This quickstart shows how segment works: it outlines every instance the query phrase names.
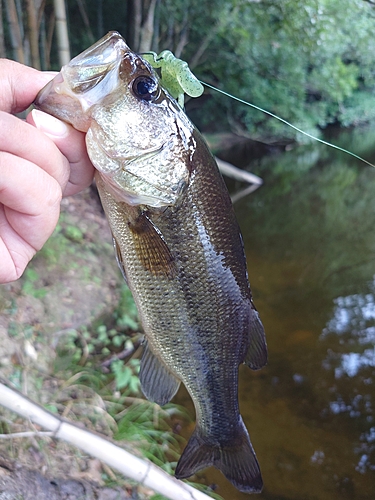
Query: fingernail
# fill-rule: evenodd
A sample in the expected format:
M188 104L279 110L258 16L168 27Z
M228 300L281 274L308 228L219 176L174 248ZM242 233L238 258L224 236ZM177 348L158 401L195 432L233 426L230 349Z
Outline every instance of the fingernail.
M69 133L69 127L65 123L60 120L37 109L33 109L31 112L36 128L52 138L61 138L67 136Z

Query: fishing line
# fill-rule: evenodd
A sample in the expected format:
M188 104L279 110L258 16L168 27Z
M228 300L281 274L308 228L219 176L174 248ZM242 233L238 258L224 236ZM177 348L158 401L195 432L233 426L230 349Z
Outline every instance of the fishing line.
M297 131L298 132L312 139L330 147L350 155L355 158L374 168L375 168L373 164L361 157L350 151L328 142L318 138L302 130L290 123L284 119L274 114L273 113L255 105L230 94L207 83L200 80L200 83L220 93L241 103L251 107L268 115L276 119Z

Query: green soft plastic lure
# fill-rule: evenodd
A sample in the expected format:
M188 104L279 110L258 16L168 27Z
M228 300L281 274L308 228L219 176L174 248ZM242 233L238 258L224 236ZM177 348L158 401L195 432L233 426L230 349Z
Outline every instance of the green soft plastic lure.
M154 52L143 53L142 57L150 63L153 68L160 68L161 72L161 84L178 102L181 107L184 107L184 92L191 97L198 97L203 94L204 88L201 83L190 70L188 64L184 61L175 57L173 53L168 50L164 50L158 55Z

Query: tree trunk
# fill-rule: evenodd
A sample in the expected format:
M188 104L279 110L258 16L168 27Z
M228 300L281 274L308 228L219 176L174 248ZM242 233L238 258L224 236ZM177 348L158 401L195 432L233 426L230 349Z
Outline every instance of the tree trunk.
M86 4L84 0L77 0L77 1L81 16L88 34L90 44L92 44L95 42L95 38L91 29L91 27L88 15L87 10Z
M189 25L188 21L189 17L188 13L188 9L186 7L184 14L183 22L179 40L178 43L175 48L175 56L180 59L183 50L185 46L188 42L188 33Z
M37 22L38 30L40 30L41 23L44 16L44 10L45 8L46 0L34 0L37 13Z
M56 20L56 29L58 50L59 62L61 66L68 64L71 58L70 53L68 31L66 14L65 1L63 0L54 0L54 5Z
M31 57L31 64L34 68L39 69L41 68L39 50L39 38L38 19L37 10L35 5L34 0L27 0L27 12L28 32L28 36L30 45Z
M127 21L126 40L131 49L138 52L139 47L141 31L142 19L142 0L128 0L127 5Z
M1 58L5 58L6 56L5 43L4 38L4 34L3 15L3 5L2 0L0 0L0 56Z
M146 18L142 26L140 37L140 41L139 46L137 50L141 53L150 51L152 43L154 28L154 18L155 12L156 0L151 0L150 4L148 9Z
M22 44L22 37L18 18L16 6L14 0L6 0L6 8L9 26L10 35L13 52L13 56L15 60L21 63L25 63L24 51Z
M54 9L50 14L48 18L47 24L46 45L45 51L46 53L46 67L49 68L51 67L50 58L53 40L54 26L55 28L56 21L56 17Z
M97 38L99 38L103 37L105 33L104 32L103 13L103 0L97 0Z

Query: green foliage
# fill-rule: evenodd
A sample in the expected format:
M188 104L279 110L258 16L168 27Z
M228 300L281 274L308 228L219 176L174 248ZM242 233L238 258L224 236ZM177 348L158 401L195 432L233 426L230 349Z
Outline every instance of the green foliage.
M61 412L61 401L74 401L74 414L84 413L85 420L103 426L101 419L109 420L114 439L124 441L133 446L144 456L169 473L173 474L184 441L182 437L172 431L173 423L191 419L184 408L171 404L162 407L141 398L138 375L139 369L139 359L132 359L126 365L120 360L112 361L110 373L101 373L97 366L98 359L103 355L84 357L84 348L80 344L93 345L92 352L96 350L99 343L106 344L113 333L114 329L109 330L104 323L96 327L97 338L93 333L85 329L68 331L61 340L57 350L54 373L56 377L63 373L64 381L55 396L54 401L44 406L52 412ZM124 290L122 295L121 310L121 318L125 315L124 303L128 303L131 311L133 306L128 293ZM212 493L209 487L200 484L190 483L195 487L220 500L219 496ZM98 408L98 397L102 407L105 403L104 411L95 416L92 412L92 408ZM153 499L162 499L162 495L153 495ZM74 393L74 398L65 395ZM137 397L129 397L130 393Z
M346 127L351 126L357 126L364 122L370 122L375 120L375 110L374 101L375 99L374 92L369 90L361 90L354 93L341 104L338 114L338 119L341 125Z
M179 457L181 441L179 436L171 433L171 417L177 415L181 417L183 415L179 409L174 405L167 405L162 408L152 403L146 402L131 405L118 422L118 430L115 436L115 440L125 440L131 442L137 442L141 449L144 456L151 460L169 473L173 471L174 461Z
M42 287L43 288L37 288L36 283L39 279L39 275L35 270L31 268L27 268L24 274L25 279L23 285L22 290L24 294L32 296L36 298L42 298L47 294L47 289Z
M125 329L129 328L134 331L139 330L140 326L139 322L137 309L134 300L130 291L126 284L122 284L120 300L116 309L114 312L114 317L116 321L116 325L121 329Z
M65 236L69 239L71 240L79 243L83 241L83 234L81 230L78 227L70 225L67 225L65 229Z
M373 96L375 85L375 41L374 37L375 3L362 0L164 0L156 3L153 23L146 22L150 4L149 0L109 0L89 9L85 3L67 0L71 53L76 55L110 30L117 30L127 37L132 48L137 51L143 34L153 43L151 49L157 52L170 50L187 62L199 78L270 111L295 124L314 132L330 123L349 125L363 123L370 113L362 113L363 109L374 109ZM191 104L193 118L201 128L224 129L230 127L261 137L296 137L296 133L270 118L212 92L211 100L203 99L201 106ZM4 20L5 43L8 55L12 54L9 24ZM47 2L43 14L43 27L53 11L52 2ZM54 69L58 69L57 51L53 46L50 63ZM69 229L66 237L78 242L80 235Z
M121 360L117 360L113 361L111 365L111 369L115 376L116 388L119 390L127 388L130 393L136 394L140 394L140 384L138 376L140 363L138 359L134 359L129 361L129 366L125 365Z
M56 264L62 260L62 256L66 261L66 254L74 254L74 248L69 240L68 236L69 230L66 233L66 229L65 218L62 214L59 221L52 235L43 247L37 254L37 258L44 260L47 266L51 266ZM70 226L71 228L74 226Z
M133 346L132 341L124 335L116 335L116 330L112 329L108 331L106 325L100 325L96 330L98 335L83 328L79 330L72 330L67 332L63 350L59 354L56 364L58 370L76 370L80 371L83 363L86 370L92 371L96 372L96 365L100 357L110 355L114 348L125 346L129 351ZM140 387L138 375L139 371L139 359L131 359L126 366L122 360L116 359L110 364L110 372L114 379L115 389L122 391L124 395L140 396ZM103 376L99 376L94 386L100 386ZM120 339L117 343L115 339ZM96 356L91 358L90 355Z
M374 24L374 10L369 4L360 0L277 0L266 2L217 2L216 25L221 24L195 71L202 80L206 80L243 99L247 100L280 116L300 127L313 131L314 127L324 127L329 123L344 120L346 125L367 120L369 116L355 113L356 93L372 92L375 85L374 61L375 57ZM229 116L231 125L261 137L265 135L292 137L296 133L259 112L212 93L212 102L192 114L201 126L223 128L223 116ZM200 30L191 39L201 40L206 32L203 25L208 18L202 18L192 27L192 31ZM183 56L187 61L197 49L191 45ZM230 3L233 8L228 11Z
M117 439L132 443L147 457L171 473L180 450L180 438L172 433L171 426L171 419L176 417L181 418L187 416L177 406L171 405L162 409L158 406L141 398L139 380L137 375L139 371L139 359L132 360L126 365L120 360L113 361L111 365L111 371L107 373L101 372L97 365L101 355L94 357L84 357L84 348L79 346L76 341L84 339L86 343L96 346L98 342L88 330L79 332L73 330L66 333L58 346L54 372L56 377L63 373L64 379L63 386L59 388L54 398L54 402L49 403L48 408L52 411L58 411L61 406L60 400L72 400L67 394L74 394L74 414L82 410L85 416L95 423L97 418L85 408L98 406L97 399L101 402L101 407L105 401L105 412ZM104 335L106 331L103 326L98 328L101 342L105 341ZM118 425L113 427L114 422L118 420ZM130 393L136 397L129 397ZM78 356L73 354L78 352Z

